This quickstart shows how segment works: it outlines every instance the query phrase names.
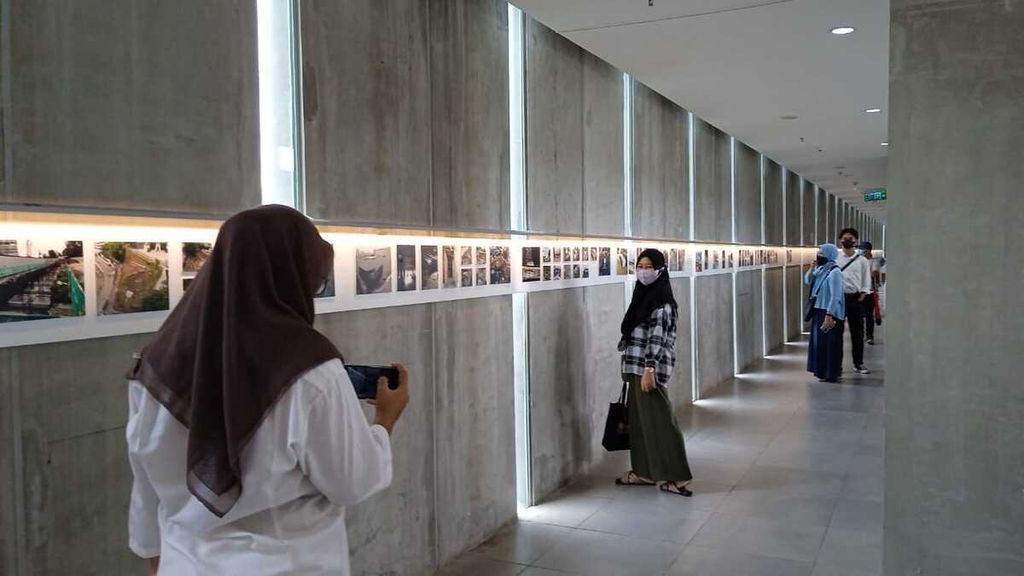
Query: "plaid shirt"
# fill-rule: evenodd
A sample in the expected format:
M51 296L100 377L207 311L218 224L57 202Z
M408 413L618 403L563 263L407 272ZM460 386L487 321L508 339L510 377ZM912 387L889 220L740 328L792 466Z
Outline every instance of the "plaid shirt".
M668 385L676 360L675 348L677 325L677 312L669 303L655 310L647 320L636 327L629 336L623 336L617 348L622 354L621 373L642 376L646 367L654 367L656 372L656 382L661 385Z

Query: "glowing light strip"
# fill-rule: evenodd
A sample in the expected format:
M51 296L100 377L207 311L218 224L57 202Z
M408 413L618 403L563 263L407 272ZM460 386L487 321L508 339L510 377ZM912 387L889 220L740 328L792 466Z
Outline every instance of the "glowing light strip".
M263 204L281 204L294 207L299 205L296 173L300 165L296 135L296 79L294 74L293 27L294 21L292 0L257 0L259 124L261 179L261 195Z
M696 179L695 144L696 133L695 126L695 117L692 112L688 112L688 130L689 134L688 145L689 187L689 225L690 229L689 238L693 241L696 237L695 225L696 221L695 213ZM698 368L697 331L695 292L695 280L691 279L690 284L691 372L691 397L694 402L700 399Z
M633 111L633 81L630 75L623 73L623 113L624 131L623 156L624 180L623 184L624 200L624 221L623 232L624 236L629 237L633 235L633 200L634 196L633 183L634 170L633 161L634 132Z

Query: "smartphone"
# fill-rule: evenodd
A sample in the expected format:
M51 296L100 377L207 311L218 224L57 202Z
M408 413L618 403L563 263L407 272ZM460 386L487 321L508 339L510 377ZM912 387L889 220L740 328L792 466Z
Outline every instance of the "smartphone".
M382 377L386 378L390 389L395 391L399 386L399 374L397 368L390 366L345 365L345 368L359 399L374 399L377 395L378 380Z

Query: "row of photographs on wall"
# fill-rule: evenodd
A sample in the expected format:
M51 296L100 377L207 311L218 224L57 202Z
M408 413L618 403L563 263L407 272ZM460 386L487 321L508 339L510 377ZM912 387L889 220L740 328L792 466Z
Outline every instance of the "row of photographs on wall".
M173 297L185 293L212 254L212 243L200 242L181 243L22 239L0 239L0 323L86 316L87 291L93 291L96 316L110 316L170 310ZM338 297L338 285L346 286L346 293L354 296L509 285L515 282L538 283L608 279L633 275L641 247L558 245L512 247L508 245L402 244L354 247L354 266L341 266L342 273L353 277L336 286L334 271L318 298L329 301ZM691 249L692 262L685 248L662 248L670 274L702 273L746 266L778 266L782 249ZM169 247L181 250L180 259L169 257ZM170 262L180 262L180 269L169 275ZM786 263L794 263L793 250L786 250ZM169 289L172 278L182 283L174 290ZM87 260L91 260L92 274L86 274ZM513 278L513 265L518 267L519 275Z

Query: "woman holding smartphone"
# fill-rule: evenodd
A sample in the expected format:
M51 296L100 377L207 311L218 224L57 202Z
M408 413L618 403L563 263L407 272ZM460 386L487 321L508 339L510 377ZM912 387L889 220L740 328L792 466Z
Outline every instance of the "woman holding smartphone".
M845 303L843 283L843 274L836 262L839 252L837 246L829 242L820 246L815 265L811 266L805 276L805 284L811 287L810 298L812 305L812 320L811 335L808 356L808 371L812 372L820 381L834 383L839 381L842 369L843 328L845 317Z
M344 576L350 572L344 507L361 501L390 485L392 474L390 433L408 401L407 376L400 365L397 390L378 381L376 425L369 426L335 345L314 329L314 296L325 284L333 264L333 250L304 215L284 206L267 206L239 213L222 226L212 253L184 297L131 369L129 388L130 413L126 431L129 459L134 475L129 518L129 545L135 554L150 561L150 573L183 576L219 574L325 574Z
M682 434L677 424L666 388L675 364L675 348L678 306L673 296L664 254L660 250L648 249L640 253L636 267L637 282L631 302L620 327L622 336L618 348L622 355L621 371L623 379L628 385L628 414L630 425L631 470L615 481L617 485L650 486L660 483L660 490L669 493L688 497L693 495L688 488L692 476L688 463Z

